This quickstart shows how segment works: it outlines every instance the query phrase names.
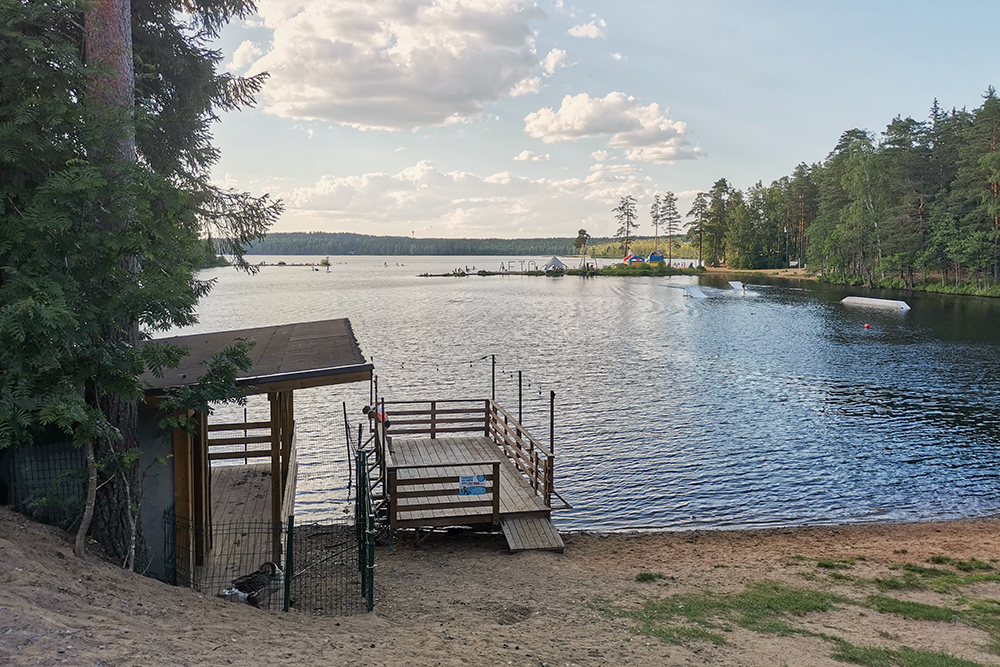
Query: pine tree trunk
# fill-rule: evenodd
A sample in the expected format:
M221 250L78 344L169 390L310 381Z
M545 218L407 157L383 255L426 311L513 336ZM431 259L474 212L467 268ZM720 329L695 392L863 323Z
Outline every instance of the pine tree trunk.
M93 79L92 101L97 103L100 121L106 133L96 146L91 147L91 155L110 184L121 187L120 192L125 192L136 157L134 127L131 121L134 115L134 76L130 0L99 0L85 16L85 57L88 64L100 66L104 70ZM137 457L130 457L138 448L138 403L110 393L98 393L96 400L108 421L123 436L120 442L101 440L95 443L97 464L109 478L100 487L95 498L94 533L109 555L130 569L142 569L146 561L139 519L141 488ZM103 341L109 345L122 344L133 348L139 341L138 321L121 318L105 328ZM124 232L132 221L131 215L117 221L106 215L96 223L104 230L116 233ZM138 273L138 259L132 255L119 259L119 267L129 273Z

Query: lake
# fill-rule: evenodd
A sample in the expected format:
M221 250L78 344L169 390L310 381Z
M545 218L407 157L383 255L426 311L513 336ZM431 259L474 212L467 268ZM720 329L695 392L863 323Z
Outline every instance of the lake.
M523 371L524 426L543 442L549 441L549 391L555 391L556 488L574 507L553 514L562 530L740 528L976 517L1000 512L1000 299L869 291L814 284L767 281L734 292L723 279L709 277L609 278L505 276L417 277L459 268L496 270L503 262L544 264L548 257L331 257L330 272L299 266L265 266L253 277L222 268L202 272L218 284L199 306L200 324L170 333L195 333L343 317L349 318L364 353L375 364L381 394L388 400L488 397L492 354L497 358L497 401L517 414L517 370ZM345 445L342 403L346 401L351 424L360 422L369 387L351 385L295 392L301 480L296 515L314 520L349 508L343 462ZM913 308L907 313L847 308L838 301L849 294L902 298ZM250 257L255 261L318 262L321 257ZM687 299L683 286L700 285L707 299ZM226 407L224 416L243 415L242 409ZM264 410L259 398L247 409Z

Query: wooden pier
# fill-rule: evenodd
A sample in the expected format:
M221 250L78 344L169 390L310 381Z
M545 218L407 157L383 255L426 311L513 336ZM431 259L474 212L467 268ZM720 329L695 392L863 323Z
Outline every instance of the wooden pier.
M562 551L565 545L550 519L554 489L554 456L552 450L534 439L512 416L490 399L386 402L384 406L391 426L376 438L379 481L385 492L387 517L391 528L429 528L445 526L489 525L502 529L512 551L535 549Z

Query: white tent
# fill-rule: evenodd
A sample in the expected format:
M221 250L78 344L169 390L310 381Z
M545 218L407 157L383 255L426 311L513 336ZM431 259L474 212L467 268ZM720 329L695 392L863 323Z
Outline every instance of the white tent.
M562 261L557 258L558 257L553 256L547 264L543 268L544 271L548 271L552 270L557 271L565 271L567 267Z

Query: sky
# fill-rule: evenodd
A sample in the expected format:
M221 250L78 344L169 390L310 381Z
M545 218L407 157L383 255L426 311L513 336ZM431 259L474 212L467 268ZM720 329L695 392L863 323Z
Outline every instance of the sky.
M1000 53L996 39L1000 5L996 0L966 1L881 0L816 2L804 0L617 0L257 0L257 14L226 26L216 43L227 71L244 77L266 71L269 76L255 108L224 114L212 132L223 155L212 174L220 185L283 199L285 210L272 232L313 231L452 238L575 237L581 227L594 236L612 236L617 226L612 210L626 194L638 200L640 234L653 234L648 211L656 193L675 192L683 216L695 195L723 177L740 189L791 174L797 164L822 162L846 130L859 127L878 135L895 116L925 119L935 98L943 108L977 108L987 87L1000 85Z

